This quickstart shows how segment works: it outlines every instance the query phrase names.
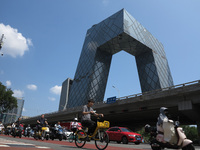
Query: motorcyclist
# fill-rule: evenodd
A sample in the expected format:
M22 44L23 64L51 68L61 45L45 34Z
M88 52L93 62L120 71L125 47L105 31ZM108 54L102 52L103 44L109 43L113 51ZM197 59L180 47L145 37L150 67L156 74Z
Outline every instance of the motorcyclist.
M41 128L48 125L47 119L45 117L44 119L44 114L42 114L40 118L40 119L37 120L37 124L38 122L37 127L38 131L41 131Z
M63 127L61 126L59 121L54 125L53 132L55 135L59 132L57 131Z
M56 128L62 128L60 124L60 122L58 122L53 126Z
M2 122L0 122L0 134L4 128L4 126Z
M21 118L19 117L17 121L15 123L16 127L20 127L21 122Z
M173 120L171 120L169 119L169 115L168 108L164 107L161 107L160 109L160 113L158 118L157 127L158 134L163 134L164 136L164 140L165 142L169 142L171 144L175 144L177 141L177 137L175 133L175 128Z
M71 122L71 126L70 124L71 128L71 132L72 130L74 134L78 129L79 126L80 128L80 126L78 122L78 119L76 118L75 117L73 122Z

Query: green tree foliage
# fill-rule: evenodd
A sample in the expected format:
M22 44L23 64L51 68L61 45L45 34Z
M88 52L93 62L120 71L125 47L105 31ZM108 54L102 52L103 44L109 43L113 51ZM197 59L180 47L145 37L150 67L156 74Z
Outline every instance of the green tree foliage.
M185 133L188 139L192 140L193 141L197 140L198 138L198 134L197 127L193 126L184 125L186 126L182 126L183 130Z
M183 130L185 133L188 139L192 140L193 141L197 141L198 139L198 134L197 127L195 126L184 125L180 127L184 128L183 129ZM144 128L144 126L141 130L137 131L136 132L142 135L145 143L149 143L150 135L147 133L145 133Z
M11 89L7 89L6 85L5 87L0 81L0 113L3 113L9 111L7 110L11 110L16 107L17 107L17 100L16 98L12 96L13 92Z

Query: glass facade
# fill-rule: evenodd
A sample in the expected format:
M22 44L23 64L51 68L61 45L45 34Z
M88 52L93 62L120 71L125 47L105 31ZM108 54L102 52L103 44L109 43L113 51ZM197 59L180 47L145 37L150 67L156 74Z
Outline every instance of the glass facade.
M17 98L17 103L18 107L17 108L13 108L13 109L5 113L1 114L1 117L0 118L1 118L3 123L6 124L15 122L19 117L21 117L24 104L24 100L20 98Z
M62 84L62 89L60 98L59 109L57 110L61 111L65 109L68 101L68 97L70 90L70 88L73 82L73 80L69 78L67 78Z
M67 105L68 108L74 107L86 104L89 99L93 98L97 102L103 101L112 57L112 55L122 50L126 51L130 54L135 56L142 92L144 92L162 88L172 86L173 82L163 46L156 38L127 12L127 11L123 9L106 19L99 23L92 26L87 32L79 61L73 82L70 89Z

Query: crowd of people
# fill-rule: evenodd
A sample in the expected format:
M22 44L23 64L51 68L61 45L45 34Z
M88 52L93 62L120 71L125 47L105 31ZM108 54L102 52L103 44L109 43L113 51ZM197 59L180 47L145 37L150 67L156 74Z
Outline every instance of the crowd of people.
M54 124L49 125L49 124L43 113L37 121L36 119L36 126L33 126L29 124L27 125L23 124L21 118L18 118L17 121L4 127L4 126L0 121L0 133L4 133L3 132L8 135L13 135L16 131L18 128L20 133L21 131L21 135L28 136L35 136L38 132L42 132L42 128L44 127L48 127L49 128L51 133L54 134L60 129L62 129L73 132L74 133L78 130L83 126L88 128L88 134L92 134L94 131L96 127L96 122L91 119L91 116L99 116L103 117L105 115L101 114L97 114L96 111L94 111L92 107L94 105L94 101L93 99L89 99L87 105L84 105L82 111L82 116L80 122L78 122L78 118L74 118L67 127L65 126L61 126L61 122L59 121Z

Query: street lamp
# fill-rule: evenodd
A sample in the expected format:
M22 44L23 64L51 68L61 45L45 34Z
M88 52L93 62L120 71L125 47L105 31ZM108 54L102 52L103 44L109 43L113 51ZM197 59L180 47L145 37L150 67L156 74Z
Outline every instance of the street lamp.
M118 93L118 99L120 97L120 93L119 89L114 86L111 86L116 89Z

